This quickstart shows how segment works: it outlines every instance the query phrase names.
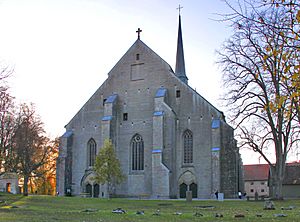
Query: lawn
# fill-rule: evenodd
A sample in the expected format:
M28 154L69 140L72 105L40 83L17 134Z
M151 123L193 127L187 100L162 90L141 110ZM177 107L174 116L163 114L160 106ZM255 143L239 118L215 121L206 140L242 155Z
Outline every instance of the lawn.
M117 221L165 221L246 221L253 221L257 222L264 221L300 221L300 200L274 201L276 210L263 210L264 202L260 202L240 200L226 200L222 202L212 200L208 201L194 200L190 203L182 200L142 200L112 199L108 200L104 199L72 197L32 196L24 197L20 195L12 195L0 193L0 221L76 221L87 222L96 221L100 222ZM121 208L125 210L126 214L116 214L111 211L117 208ZM235 214L243 214L244 218L235 218ZM145 211L144 215L137 215L136 211ZM275 217L274 214L283 214L287 217ZM216 218L216 214L224 216ZM159 215L152 215L159 211ZM293 209L287 210L291 205Z

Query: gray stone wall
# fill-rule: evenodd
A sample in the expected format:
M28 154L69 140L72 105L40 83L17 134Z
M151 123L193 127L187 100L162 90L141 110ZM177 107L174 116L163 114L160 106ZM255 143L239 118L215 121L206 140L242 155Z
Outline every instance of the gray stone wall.
M87 169L87 142L91 137L97 142L97 151L101 147L105 138L111 138L115 147L117 155L120 161L122 170L126 177L125 181L116 188L116 195L129 196L147 195L152 196L178 196L180 181L188 176L198 185L198 198L209 198L214 188L221 187L229 193L236 190L221 186L222 180L225 181L225 177L219 169L226 166L232 169L234 164L230 158L234 158L227 141L223 136L232 135L233 130L223 121L224 128L212 132L212 119L222 118L222 113L213 106L200 95L176 77L169 65L141 41L138 39L108 74L108 78L66 126L66 130L72 130L73 136L72 153L68 154L72 156L72 186L75 194L82 192L82 179ZM142 136L144 143L144 171L131 171L131 139L137 133ZM188 129L193 132L193 164L183 164L183 132ZM217 162L213 162L212 149L216 146L220 147ZM166 95L161 98L156 97L157 90L161 88L166 89ZM112 103L104 103L113 94L117 95L117 99ZM161 116L154 117L154 111L164 112ZM124 113L128 113L128 120L123 119ZM162 152L152 153L157 148ZM63 178L60 170L59 182ZM102 119L110 115L112 119ZM140 55L136 61L136 54ZM230 164L226 165L229 160Z
M239 151L236 145L236 142L234 138L232 128L223 122L222 122L221 126L222 134L222 148L221 153L222 157L221 162L221 189L224 194L224 198L237 198L238 192L241 187L238 186L243 184L242 182L240 185L240 178L241 167Z

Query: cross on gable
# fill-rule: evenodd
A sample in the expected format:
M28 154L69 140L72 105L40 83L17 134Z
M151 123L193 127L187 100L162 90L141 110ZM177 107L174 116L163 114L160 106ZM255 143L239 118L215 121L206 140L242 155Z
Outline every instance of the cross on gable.
M140 34L142 31L139 27L138 30L135 32L138 33L138 39L140 39Z
M180 3L178 8L175 9L179 10L179 14L180 16L181 9L184 7L180 6Z

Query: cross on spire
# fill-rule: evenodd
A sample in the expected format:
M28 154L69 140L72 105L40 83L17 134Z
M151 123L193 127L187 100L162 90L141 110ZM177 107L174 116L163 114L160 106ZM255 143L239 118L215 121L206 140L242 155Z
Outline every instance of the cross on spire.
M139 27L138 30L135 32L138 33L138 39L140 39L140 34L142 31Z
M184 7L180 6L180 3L178 8L175 8L179 11L179 15L180 15L181 9Z

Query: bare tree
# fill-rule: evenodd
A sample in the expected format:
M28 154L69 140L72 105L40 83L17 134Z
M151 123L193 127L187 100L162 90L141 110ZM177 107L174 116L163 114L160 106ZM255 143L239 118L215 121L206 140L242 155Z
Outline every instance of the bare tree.
M7 154L7 150L11 147L11 139L13 134L14 128L14 98L10 95L8 86L6 84L5 80L13 73L13 69L9 68L9 66L3 65L1 62L0 67L0 172L4 170L5 172L5 169L3 165L3 162L9 157L5 154Z
M272 180L271 195L276 198L282 198L282 183L285 171L285 167L287 155L293 147L295 147L299 137L299 125L296 120L296 116L293 108L294 100L289 95L289 66L295 57L295 52L290 44L297 44L289 38L289 31L286 27L286 18L284 10L279 10L275 8L258 8L244 0L245 5L239 5L238 10L229 5L233 10L233 14L226 16L225 20L230 21L233 28L234 34L223 44L223 48L218 52L219 56L219 62L223 68L223 78L226 91L225 100L228 102L234 123L240 131L241 146L250 148L254 151L259 153L270 166L271 178Z
M2 90L1 92L0 90L0 169L3 169L5 172L5 166L1 163L7 162L9 157L7 154L8 150L12 147L12 137L14 133L15 126L14 111L14 104L13 99L6 90Z
M28 181L30 177L35 176L35 177L40 175L40 168L46 163L48 155L51 153L52 147L53 146L49 146L49 139L45 136L45 132L43 128L43 124L37 114L33 105L21 104L20 109L16 116L16 125L15 132L13 138L13 144L12 148L8 154L13 157L9 164L11 169L15 171L24 177L24 195L28 195Z

